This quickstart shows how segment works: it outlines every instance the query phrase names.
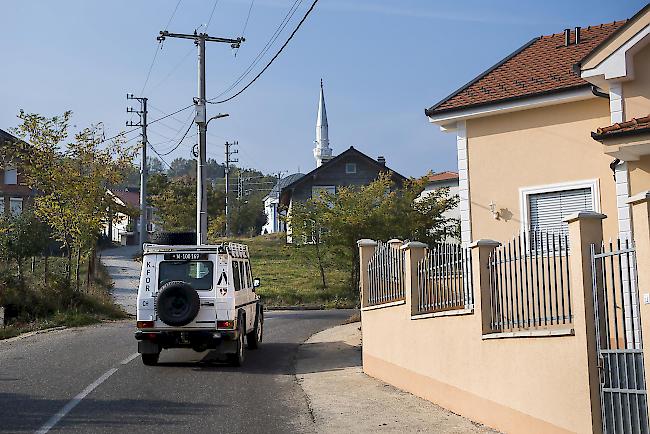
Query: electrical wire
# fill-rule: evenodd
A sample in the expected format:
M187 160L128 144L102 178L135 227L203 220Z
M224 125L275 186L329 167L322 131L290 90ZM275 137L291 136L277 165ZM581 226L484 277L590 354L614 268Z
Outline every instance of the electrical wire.
M205 31L207 34L208 30L208 29L212 20L213 16L214 13L218 3L219 3L219 0L215 0L213 7L210 14L208 22L207 22Z
M156 154L163 163L168 166L169 169L172 169L171 165L165 160L151 144L147 139L147 143L152 151Z
M298 31L306 20L315 7L319 0L314 0L312 4L296 27L289 37L278 51L258 74L245 86L239 91L230 97L222 100L217 101L213 101L216 97L206 101L212 104L221 104L229 101L235 98L240 95L252 85L271 65L279 56L293 38Z
M182 143L185 139L186 137L193 125L193 122L191 122L180 140L171 150L161 155L166 156L170 154L176 150Z
M243 38L245 34L254 4L255 0L251 0L251 2L243 28L241 33L241 37ZM237 46L234 56L236 59L240 46Z
M232 84L214 98L219 98L233 89L247 77L254 68L261 60L275 42L282 32L286 27L297 10L302 3L303 0L295 0L293 4L265 45L253 60L249 66L243 71Z

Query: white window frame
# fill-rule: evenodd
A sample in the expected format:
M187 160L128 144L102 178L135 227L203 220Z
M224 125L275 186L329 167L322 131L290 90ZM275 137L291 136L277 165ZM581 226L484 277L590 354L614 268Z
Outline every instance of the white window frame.
M10 198L10 208L9 210L11 215L16 216L22 214L24 210L24 199L22 198ZM20 203L20 212L17 212L17 213L13 211L13 203Z
M16 167L14 167L8 166L4 168L3 177L3 183L6 185L18 185L18 172ZM11 173L9 172L13 172L12 182L8 182L8 173Z
M520 202L521 232L528 231L530 219L530 204L529 197L534 194L556 192L588 188L591 189L593 210L596 212L601 212L601 205L599 179L592 179L588 180L584 180L567 182L519 188Z
M348 174L356 174L357 172L357 164L354 162L347 162L349 163L345 163L345 173ZM353 166L354 171L349 171L348 168L349 166Z
M3 216L5 213L5 198L4 196L0 196L0 216Z

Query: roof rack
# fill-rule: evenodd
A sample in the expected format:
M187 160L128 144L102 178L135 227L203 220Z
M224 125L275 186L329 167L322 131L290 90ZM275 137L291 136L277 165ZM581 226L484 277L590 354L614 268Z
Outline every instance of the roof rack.
M245 259L249 258L249 250L247 245L239 243L229 242L231 243L225 243L227 249L231 256L235 258L245 258Z

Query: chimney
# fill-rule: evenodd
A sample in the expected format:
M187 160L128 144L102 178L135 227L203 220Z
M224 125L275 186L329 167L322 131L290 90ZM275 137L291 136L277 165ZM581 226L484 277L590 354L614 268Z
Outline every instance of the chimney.
M386 160L384 156L378 156L377 158L377 162L384 166L386 165Z
M576 45L580 43L580 35L581 27L577 26L575 28L575 42L574 42Z
M571 30L568 28L564 30L564 44L565 46L569 46L570 44L570 36Z

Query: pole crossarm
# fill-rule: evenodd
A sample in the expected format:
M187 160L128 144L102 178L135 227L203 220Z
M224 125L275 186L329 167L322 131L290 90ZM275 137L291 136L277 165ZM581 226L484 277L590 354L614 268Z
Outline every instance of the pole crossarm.
M205 33L184 34L180 33L171 33L167 31L160 31L160 36L157 37L157 40L161 42L165 40L168 37L173 38L188 39L197 41L201 39L208 42L212 42L227 43L231 44L232 48L240 48L241 43L245 41L245 38L241 37L234 39L230 38L212 37Z

